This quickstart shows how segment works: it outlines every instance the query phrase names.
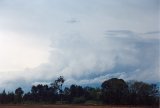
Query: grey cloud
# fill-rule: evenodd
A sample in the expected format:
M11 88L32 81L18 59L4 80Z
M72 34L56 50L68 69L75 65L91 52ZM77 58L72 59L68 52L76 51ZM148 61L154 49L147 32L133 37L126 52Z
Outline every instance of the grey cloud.
M48 84L58 77L58 76L62 75L66 78L65 86L73 83L78 84L83 84L81 85L88 84L95 85L102 82L107 79L114 77L122 78L126 80L139 80L155 82L159 80L159 64L158 62L159 54L158 50L159 46L159 41L142 38L134 32L130 31L120 31L118 30L113 32L115 36L115 38L105 38L106 34L103 36L95 38L90 37L85 39L85 36L79 33L66 35L62 34L61 36L54 37L52 40L52 50L50 54L49 62L41 65L33 69L27 69L24 71L18 73L10 78L7 74L0 76L8 78L9 82L7 83L3 83L4 87L6 84L13 85L12 88L17 87L16 83L22 86L22 83L27 86L29 85L36 84L39 82L43 82ZM129 42L124 39L117 37L116 39L116 34L120 36L124 34L131 39ZM17 82L12 82L13 79Z
M124 39L119 40L119 37L118 39L114 38L99 38L99 40L89 40L80 35L66 36L59 38L61 39L56 39L52 46L54 50L51 54L51 56L50 61L53 67L53 72L58 73L58 75L64 75L69 81L69 79L78 80L78 82L82 80L93 79L103 76L108 75L110 76L111 74L116 76L118 72L120 76L126 79L141 79L148 81L148 80L153 81L153 79L148 77L152 72L153 74L154 80L157 81L158 79L157 63L156 59L159 58L158 52L158 48L157 50L159 44L152 40L149 41L144 39L137 35L139 33L135 33L131 31L118 31L111 32L115 35L123 35L125 34L126 36L131 38L129 42ZM140 70L139 77L135 77L133 74L138 70ZM142 77L146 75L145 79ZM56 68L55 70L54 68L55 66Z
M100 1L96 0L85 1L66 1L36 0L31 2L16 0L13 3L9 0L1 1L0 2L0 11L1 15L0 26L0 31L14 31L26 34L25 36L39 40L44 43L44 40L49 40L52 44L48 47L51 47L50 55L48 63L41 64L35 68L22 71L17 74L17 72L1 74L0 78L10 81L3 83L4 87L8 84L17 87L17 83L21 82L25 85L37 84L39 82L45 82L49 83L62 74L66 79L66 83L70 84L73 82L81 84L87 83L89 84L98 83L112 77L120 77L128 80L133 79L148 81L158 81L159 77L159 65L158 61L159 57L159 40L156 39L160 31L156 31L143 33L145 31L157 30L157 8L158 6L157 1L146 0L138 1L109 1L104 0ZM132 13L129 17L127 13ZM119 28L122 30L117 30L114 28ZM104 31L107 29L112 29L108 31ZM15 79L15 83L11 81ZM124 27L127 30L123 30Z
M109 30L111 31L106 31L105 34L106 36L104 37L109 38L114 38L118 40L119 42L120 40L124 41L124 40L133 42L135 39L137 41L139 39L136 39L140 37L137 36L138 34L132 31L128 30Z
M153 39L154 40L158 40L156 39L160 40L160 31L151 31L147 32L138 34L140 35L144 38Z
M160 34L160 31L150 31L152 32L147 32L143 34Z
M71 23L72 24L80 22L78 19L74 18L71 19L66 21L67 23Z
M0 92L3 90L10 91L12 91L19 87L22 87L25 92L29 91L30 90L31 82L24 79L25 78L19 77L16 76L14 79L7 79L6 81L2 81L1 83Z

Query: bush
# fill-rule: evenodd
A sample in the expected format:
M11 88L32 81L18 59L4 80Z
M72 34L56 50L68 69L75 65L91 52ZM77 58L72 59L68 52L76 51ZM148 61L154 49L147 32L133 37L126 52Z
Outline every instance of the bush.
M83 97L75 97L73 100L73 104L78 104L85 103L86 99Z
M84 103L87 105L101 105L103 103L101 101L93 100L88 100Z

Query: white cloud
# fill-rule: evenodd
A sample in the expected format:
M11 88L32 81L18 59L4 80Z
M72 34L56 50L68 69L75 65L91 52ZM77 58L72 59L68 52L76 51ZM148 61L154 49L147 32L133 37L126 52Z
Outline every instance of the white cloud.
M44 42L43 40L44 44L39 42L39 41L34 39L34 38L31 39L27 37L20 36L25 34L20 34L12 32L4 32L0 31L0 71L18 71L22 70L26 68L31 68L36 67L40 64L48 61L48 57L49 55L48 50L50 49L46 47L49 47L45 44L45 40Z
M60 75L62 75L67 79L66 83L74 82L80 84L88 83L89 84L99 82L111 77L118 77L130 80L131 79L150 81L158 81L159 75L159 64L157 60L159 57L159 40L157 32L159 23L158 20L158 14L159 12L157 0L152 1L146 0L138 1L126 1L122 0L117 2L117 1L96 0L78 1L73 0L69 1L56 1L46 0L24 1L16 0L14 1L7 0L3 1L0 1L0 57L0 75L2 88L10 84L11 88L24 85L26 86L40 82L45 82L49 83Z

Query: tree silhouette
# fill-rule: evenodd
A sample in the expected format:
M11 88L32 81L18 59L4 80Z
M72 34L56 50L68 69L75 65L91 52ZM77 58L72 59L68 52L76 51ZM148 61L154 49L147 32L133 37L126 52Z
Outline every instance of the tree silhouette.
M51 87L56 89L58 93L60 96L61 103L62 103L62 99L63 93L62 87L64 82L65 81L63 76L60 76L59 78L52 83L51 82Z
M157 86L154 84L148 84L143 82L133 81L128 84L129 86L129 96L128 100L130 104L134 104L137 105L142 104L142 105L146 104L149 105L158 103L158 97L159 93L158 95L159 92Z
M21 103L22 101L22 96L24 92L21 87L20 87L16 89L15 92L15 102L17 103Z
M111 79L110 79L106 81L103 82L101 86L102 88L102 98L103 102L111 104L126 104L124 103L126 102L122 101L126 99L126 94L128 94L128 87L125 81L121 79L113 78Z
M83 104L85 103L98 104L102 102L105 104L113 104L117 105L121 104L134 105L149 105L154 106L152 107L158 106L159 102L160 95L159 90L156 84L150 84L142 82L136 81L132 81L126 82L122 79L114 78L107 80L102 83L101 88L87 87L83 87L79 85L72 85L69 87L65 87L63 91L62 87L65 80L61 75L60 77L51 84L51 86L47 85L40 84L32 86L30 91L29 92L24 94L24 93L21 87L17 88L14 93L10 92L6 93L4 89L0 95L0 104L22 104L22 102L25 104L42 104L40 103L47 104L52 104L60 101L62 104L62 100L63 98L63 103L72 104Z

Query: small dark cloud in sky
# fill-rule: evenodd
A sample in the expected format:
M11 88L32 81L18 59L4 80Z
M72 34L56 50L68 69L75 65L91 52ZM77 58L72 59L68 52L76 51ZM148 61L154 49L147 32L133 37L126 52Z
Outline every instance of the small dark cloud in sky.
M71 23L72 24L80 22L78 19L74 18L71 19L66 21L67 23Z
M108 30L110 31L106 31L105 34L105 35L110 36L116 36L114 37L119 36L117 37L130 36L137 34L132 31L128 30Z
M143 34L160 34L160 31L150 31L152 32L147 32Z

